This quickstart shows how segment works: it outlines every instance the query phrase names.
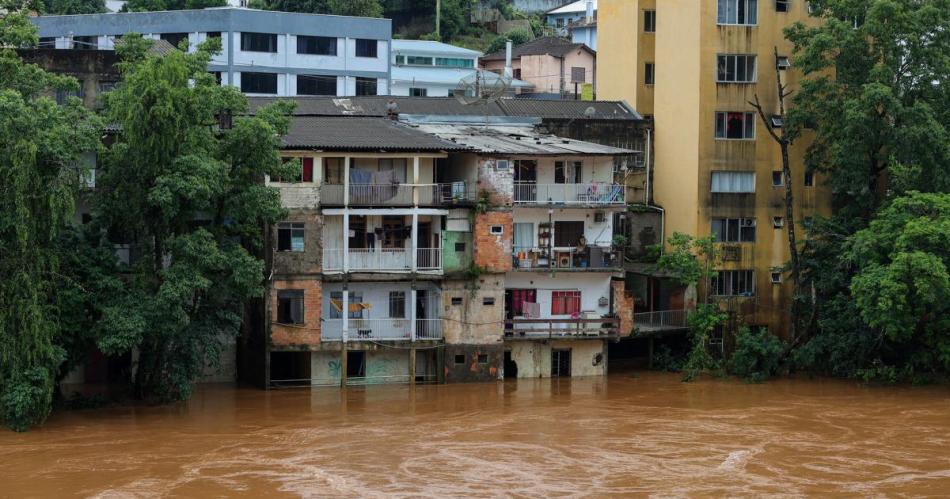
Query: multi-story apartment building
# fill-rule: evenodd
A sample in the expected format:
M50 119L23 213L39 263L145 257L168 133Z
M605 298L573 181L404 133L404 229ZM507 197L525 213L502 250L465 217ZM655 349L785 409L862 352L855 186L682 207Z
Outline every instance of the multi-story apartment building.
M391 94L398 96L429 97L444 97L468 90L462 81L475 82L476 73L486 87L498 86L499 76L495 73L477 69L480 52L435 41L417 40L392 40L392 63ZM510 85L513 92L527 91L532 85L514 78Z
M790 259L785 224L802 224L811 216L830 213L830 195L819 174L807 172L803 160L809 138L801 138L791 149L792 186L795 194L794 220L785 220L785 193L780 150L765 127L780 127L776 73L793 90L800 75L788 63L793 46L783 37L783 28L797 21L809 21L807 1L796 0L600 0L598 97L627 100L646 116L653 116L656 133L652 201L665 210L664 235L681 232L697 236L715 235L723 253L712 288L706 291L744 324L766 326L778 334L787 333L792 287L783 268ZM750 103L758 97L771 121L764 125Z
M267 384L295 383L316 384L489 380L507 376L530 377L605 374L607 341L632 331L632 313L619 280L620 261L613 248L613 213L624 209L624 187L614 180L615 158L634 151L558 137L538 128L539 119L425 114L398 114L399 104L389 106L391 116L316 116L318 103L301 100L289 134L284 139L284 156L301 161L302 178L267 180L279 189L289 217L271 230L268 293L260 315L262 338L245 338L242 351L265 346L264 377ZM373 101L354 101L344 105L367 113Z
M127 33L135 32L149 38L165 40L179 48L185 40L190 50L209 37L221 38L222 50L211 62L209 70L218 76L222 84L238 87L246 94L287 96L306 95L350 96L357 95L385 95L389 93L391 20L266 11L229 7L198 10L97 14L35 17L31 19L38 28L41 46L62 49L84 49L113 50L117 40Z

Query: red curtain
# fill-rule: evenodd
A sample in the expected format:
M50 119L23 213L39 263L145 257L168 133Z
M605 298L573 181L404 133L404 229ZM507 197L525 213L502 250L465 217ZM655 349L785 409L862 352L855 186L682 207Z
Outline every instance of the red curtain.
M524 290L512 290L512 310L513 316L520 316L524 315L524 302L536 303L536 290L530 289L526 289Z
M572 315L580 313L580 291L553 291L552 296L551 315Z

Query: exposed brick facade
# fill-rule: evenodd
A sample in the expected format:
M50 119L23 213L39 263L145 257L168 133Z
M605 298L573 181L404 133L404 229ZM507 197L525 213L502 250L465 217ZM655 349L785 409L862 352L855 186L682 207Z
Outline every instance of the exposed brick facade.
M503 273L512 270L512 211L490 211L482 214L476 214L475 220L474 245L474 264L492 273ZM491 226L502 226L502 233L499 235L491 233Z
M511 207L513 203L513 167L510 163L507 169L499 170L497 167L497 159L493 158L478 158L478 191L479 199L487 191L492 207L499 208Z
M624 281L620 279L615 279L610 282L613 292L614 308L613 312L619 316L620 320L620 328L619 335L624 336L628 335L632 332L634 325L633 315L635 312L635 299L633 293L626 291Z
M309 278L297 280L276 280L272 282L270 305L270 342L273 347L302 347L315 346L320 343L320 323L322 300L322 288L320 278ZM277 324L278 294L279 290L302 290L304 294L304 324L299 326L290 326Z

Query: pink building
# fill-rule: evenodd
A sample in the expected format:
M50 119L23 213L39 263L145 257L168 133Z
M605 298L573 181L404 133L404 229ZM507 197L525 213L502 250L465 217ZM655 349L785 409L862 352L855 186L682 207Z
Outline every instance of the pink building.
M542 37L515 47L512 52L512 61L513 77L534 85L534 93L553 94L561 96L573 96L576 88L579 94L583 83L595 84L596 52L582 43L574 43L565 39L554 37ZM479 58L481 68L501 74L504 70L506 59L505 50Z

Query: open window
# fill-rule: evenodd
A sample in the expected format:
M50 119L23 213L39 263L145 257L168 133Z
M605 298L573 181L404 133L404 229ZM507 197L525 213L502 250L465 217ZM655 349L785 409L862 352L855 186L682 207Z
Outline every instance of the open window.
M292 325L304 325L304 290L278 290L277 311L277 322L281 324Z

